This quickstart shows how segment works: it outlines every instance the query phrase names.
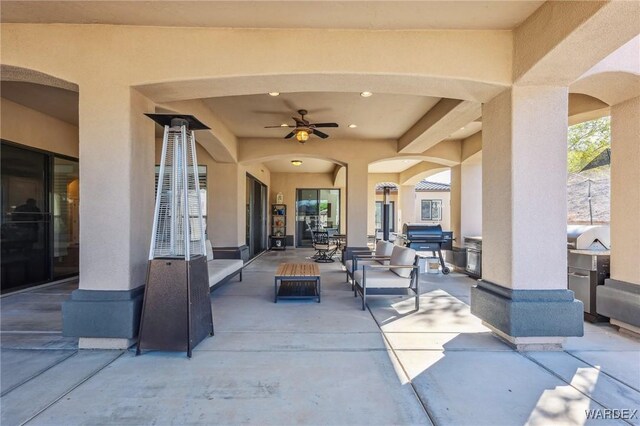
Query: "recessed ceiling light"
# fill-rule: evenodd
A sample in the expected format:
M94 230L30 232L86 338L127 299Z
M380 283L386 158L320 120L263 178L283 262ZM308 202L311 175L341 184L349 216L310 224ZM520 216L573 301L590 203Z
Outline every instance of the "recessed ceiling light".
M460 128L460 130L464 130L466 128L464 126Z
M357 128L357 125L355 124L349 124L348 127L351 128Z
M278 92L269 92L268 94L273 97L278 96L281 94Z
M363 91L365 92L361 92L360 95L362 97L369 97L373 95L373 93L368 91Z
M294 166L298 166L302 165L303 162L300 160L291 160L291 164Z

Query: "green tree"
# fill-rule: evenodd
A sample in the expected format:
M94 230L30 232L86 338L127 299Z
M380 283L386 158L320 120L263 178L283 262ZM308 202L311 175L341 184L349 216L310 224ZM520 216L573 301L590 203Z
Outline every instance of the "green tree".
M568 127L568 171L574 173L579 172L583 167L603 150L610 147L610 117L603 117L598 119L585 122Z

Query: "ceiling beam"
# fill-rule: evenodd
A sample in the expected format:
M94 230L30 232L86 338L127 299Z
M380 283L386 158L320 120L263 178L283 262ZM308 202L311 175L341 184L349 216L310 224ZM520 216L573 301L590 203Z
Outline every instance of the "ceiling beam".
M640 33L640 1L587 1L565 2L550 1L545 3L520 25L514 32L513 82L522 85L545 85L568 86L599 62Z
M477 119L481 116L481 104L476 102L456 100L457 99L442 99L432 108L398 140L398 153L421 153L434 146L468 123Z
M461 141L462 149L461 158L461 162L463 162L482 150L482 130L472 135L465 139Z
M192 100L190 101L182 101L158 104L160 108L166 109L177 113L194 115L202 122L208 126L210 130L196 132L196 139L203 147L217 162L228 163L237 162L238 157L237 138L202 100Z

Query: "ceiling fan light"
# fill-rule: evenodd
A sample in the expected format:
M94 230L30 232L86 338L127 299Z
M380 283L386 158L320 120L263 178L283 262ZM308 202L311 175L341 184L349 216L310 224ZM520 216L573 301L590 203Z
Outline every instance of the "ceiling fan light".
M301 143L303 143L307 141L309 139L309 135L308 131L304 130L298 130L295 136L297 140Z
M291 160L291 164L294 166L298 166L302 165L303 162L300 160Z

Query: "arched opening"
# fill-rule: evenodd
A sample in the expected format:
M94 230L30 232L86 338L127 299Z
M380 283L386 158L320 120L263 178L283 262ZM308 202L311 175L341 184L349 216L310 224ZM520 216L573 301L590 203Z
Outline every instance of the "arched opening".
M37 71L2 64L0 85L2 118L1 138L2 202L1 230L2 234L2 293L75 276L79 274L80 232L79 190L78 89L77 85Z

